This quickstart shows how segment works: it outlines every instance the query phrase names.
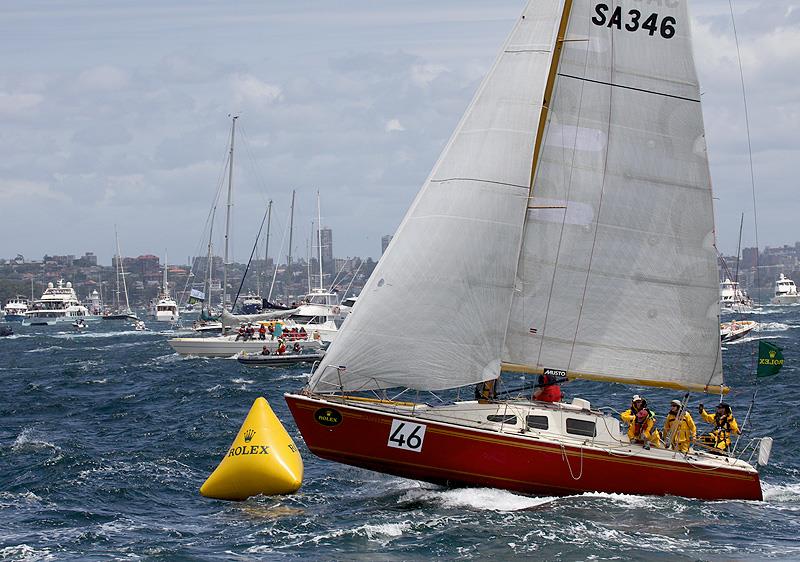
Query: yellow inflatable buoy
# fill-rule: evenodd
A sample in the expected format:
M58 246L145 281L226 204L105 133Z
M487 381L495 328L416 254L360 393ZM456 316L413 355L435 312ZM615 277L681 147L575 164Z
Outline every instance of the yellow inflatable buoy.
M201 487L199 492L206 497L229 500L244 500L251 496L260 494L269 495L293 493L301 486L303 474L303 463L297 447L264 398L259 396L255 401L233 443L218 466Z

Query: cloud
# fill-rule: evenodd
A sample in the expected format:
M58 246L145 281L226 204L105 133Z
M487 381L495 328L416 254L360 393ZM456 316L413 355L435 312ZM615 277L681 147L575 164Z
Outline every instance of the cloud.
M243 107L250 107L258 109L262 109L282 99L282 92L280 87L266 83L254 76L237 74L232 81L233 97L236 104Z
M20 200L44 202L51 201L66 202L70 199L61 193L54 191L48 183L31 181L18 179L0 179L0 201L6 209L10 208L10 205Z
M4 92L0 92L0 114L4 115L17 116L20 112L24 112L35 108L42 103L44 99L43 95L30 93L15 94L11 94Z
M398 119L390 119L386 124L385 128L386 132L401 131L405 131L405 129Z
M102 65L84 70L78 76L76 84L79 90L84 91L104 92L121 90L127 87L129 83L129 77L128 73L121 69L114 66L106 65Z

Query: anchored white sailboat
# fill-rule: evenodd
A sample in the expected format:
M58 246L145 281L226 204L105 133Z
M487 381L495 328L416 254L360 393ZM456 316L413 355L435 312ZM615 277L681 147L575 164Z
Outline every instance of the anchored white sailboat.
M397 475L445 484L491 486L533 493L560 494L588 491L678 495L702 498L762 498L758 472L743 459L692 450L645 449L622 435L618 421L577 398L570 403L545 404L522 397L504 400L463 400L435 405L395 397L489 383L508 371L716 393L725 392L720 351L718 289L711 188L698 83L690 45L690 20L686 2L542 0L530 2L358 299L358 304L303 391L285 397L308 447L320 457ZM443 317L456 329L441 330Z
M116 263L116 274L115 309L103 315L103 320L130 320L137 321L138 317L130 307L124 268L119 242L117 230L115 225ZM124 294L124 307L121 297Z

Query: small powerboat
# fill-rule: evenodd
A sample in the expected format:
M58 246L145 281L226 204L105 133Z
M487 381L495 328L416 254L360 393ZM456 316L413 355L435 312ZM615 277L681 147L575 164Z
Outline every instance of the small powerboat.
M13 329L11 326L0 326L0 337L10 336L14 334Z
M728 322L720 323L720 332L721 342L724 343L731 342L742 338L757 327L758 323L750 320L735 320Z
M72 326L75 330L79 332L84 330L88 327L86 323L83 319L78 319L78 320L72 323Z
M281 367L304 363L312 363L321 360L324 355L323 351L308 350L304 351L294 352L280 354L276 353L272 354L261 354L241 352L237 355L237 361L242 364L252 367Z

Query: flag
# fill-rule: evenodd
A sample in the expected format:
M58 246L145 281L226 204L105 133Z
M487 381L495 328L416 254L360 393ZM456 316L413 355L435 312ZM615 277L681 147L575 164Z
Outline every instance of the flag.
M784 360L781 348L775 345L762 340L759 343L759 358L757 370L757 377L767 377L777 374L784 364Z
M189 302L193 304L197 302L202 302L205 300L205 296L204 292L196 289L192 289L189 298Z

